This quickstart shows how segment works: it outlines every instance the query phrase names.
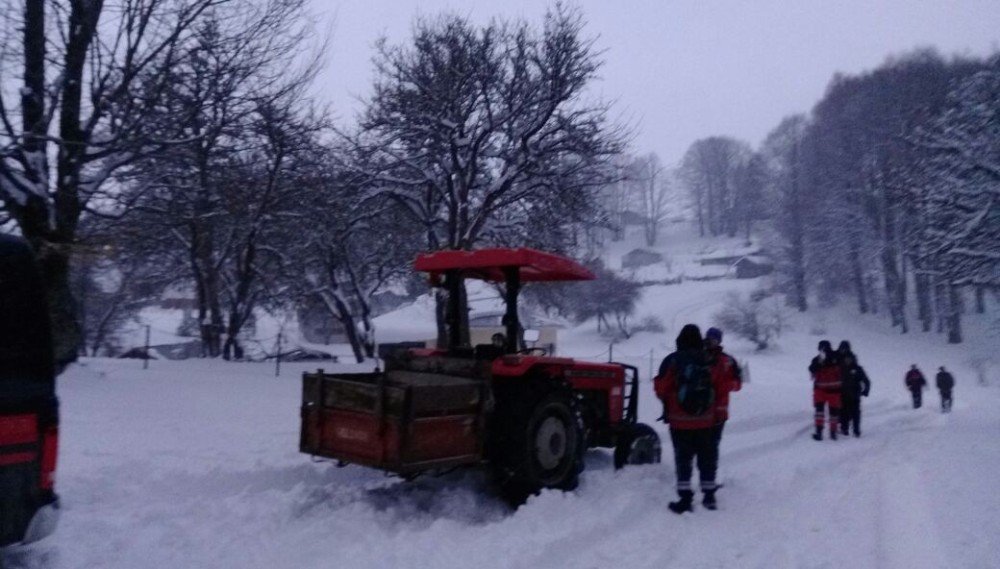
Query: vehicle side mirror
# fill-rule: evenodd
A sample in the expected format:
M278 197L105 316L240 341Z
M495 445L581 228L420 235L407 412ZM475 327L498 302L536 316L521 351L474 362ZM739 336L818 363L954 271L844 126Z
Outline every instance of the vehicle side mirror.
M540 331L536 329L526 329L523 333L523 338L525 342L529 342L533 343L538 341L540 338Z

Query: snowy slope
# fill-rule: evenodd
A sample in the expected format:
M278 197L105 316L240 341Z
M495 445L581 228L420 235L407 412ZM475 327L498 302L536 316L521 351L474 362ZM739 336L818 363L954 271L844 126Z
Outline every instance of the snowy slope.
M720 510L677 517L665 508L674 493L671 463L614 471L605 451L590 452L579 489L571 493L544 492L514 513L489 494L481 473L470 471L405 483L359 467L317 463L297 452L301 370L315 365L284 365L279 378L268 364L230 364L218 361L154 362L146 372L135 360L85 360L61 377L62 447L57 486L66 506L59 531L40 545L0 552L3 567L62 568L457 568L724 567L803 568L883 567L892 569L1000 567L1000 495L992 486L1000 465L1000 377L990 386L974 385L967 346L948 346L932 335L899 336L880 320L833 310L792 318L792 329L773 351L756 355L748 345L727 337L727 348L750 365L752 382L735 396L722 448ZM805 368L819 338L850 339L873 380L872 396L864 401L863 438L817 443L811 439L811 392ZM659 316L667 330L662 334L642 333L614 346L615 358L645 367L665 356L679 327L690 320L707 326L725 291L751 289L755 282L725 280L646 288L638 313ZM901 377L912 362L929 374L940 364L952 368L957 380L955 409L949 416L937 412L937 395L928 392L924 409L910 410ZM568 354L607 359L608 342L588 323L561 334L560 343ZM645 372L640 418L655 425L670 449ZM402 321L417 326L420 307L414 307Z

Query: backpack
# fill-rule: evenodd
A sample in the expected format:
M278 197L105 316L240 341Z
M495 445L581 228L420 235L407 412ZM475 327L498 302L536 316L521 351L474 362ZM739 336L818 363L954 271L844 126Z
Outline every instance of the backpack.
M684 412L693 416L703 415L714 407L715 392L710 369L705 359L687 354L678 354L675 364L676 368L677 400L679 405Z

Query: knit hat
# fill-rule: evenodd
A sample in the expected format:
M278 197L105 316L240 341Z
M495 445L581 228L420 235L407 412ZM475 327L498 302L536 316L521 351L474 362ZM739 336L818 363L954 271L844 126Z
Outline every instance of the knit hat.
M723 336L723 334L721 330L715 327L710 327L707 331L705 335L705 339L713 339L721 343Z

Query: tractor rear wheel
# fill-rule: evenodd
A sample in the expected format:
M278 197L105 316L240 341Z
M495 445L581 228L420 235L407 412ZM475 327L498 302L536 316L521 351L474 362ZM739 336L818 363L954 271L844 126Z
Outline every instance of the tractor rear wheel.
M571 490L577 486L585 442L581 419L576 400L569 391L560 389L541 395L533 404L529 401L516 402L503 412L507 415L501 423L506 431L499 466L508 473L507 480L503 483L505 495L514 503L521 503L530 495L544 488Z
M619 469L626 465L648 464L659 463L661 459L661 443L658 434L648 425L641 423L637 423L630 426L627 431L619 440L614 452L614 467Z

